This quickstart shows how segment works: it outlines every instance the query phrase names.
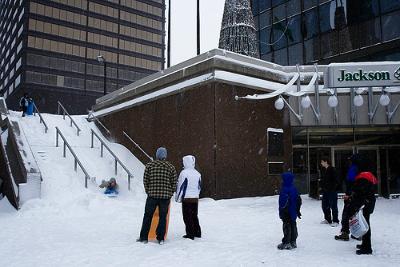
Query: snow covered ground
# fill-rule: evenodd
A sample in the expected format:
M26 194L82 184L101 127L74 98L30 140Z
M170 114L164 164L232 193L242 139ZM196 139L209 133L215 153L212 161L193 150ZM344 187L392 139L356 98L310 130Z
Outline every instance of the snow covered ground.
M121 170L116 177L121 186L121 195L117 198L106 198L96 184L90 182L88 190L83 187L84 176L82 172L74 173L72 155L62 158L62 147L56 148L54 126L58 125L87 166L91 176L96 176L96 183L113 175L113 160L109 157L99 158L98 142L95 149L90 149L90 137L88 129L95 126L91 123L87 123L83 116L75 116L83 132L80 137L76 137L73 129L58 116L45 114L45 118L50 127L50 132L46 135L37 118L30 117L20 120L44 179L42 186L42 198L28 201L18 212L9 208L5 199L0 201L0 266L147 266L340 266L400 266L400 200L378 199L375 213L371 216L373 255L359 256L355 254L356 241L342 242L334 240L333 236L338 233L339 229L320 224L322 213L319 202L303 196L302 219L298 221L299 236L297 249L292 251L277 251L276 246L282 237L281 223L277 213L277 196L261 197L214 201L210 199L201 199L199 206L199 216L203 237L194 241L181 238L184 231L180 204L172 202L168 240L163 246L151 242L147 244L136 243L135 240L139 235L144 208L145 196L142 185L143 165L134 158L126 149L118 145L112 146L135 175L132 185L132 191L127 190L126 175Z

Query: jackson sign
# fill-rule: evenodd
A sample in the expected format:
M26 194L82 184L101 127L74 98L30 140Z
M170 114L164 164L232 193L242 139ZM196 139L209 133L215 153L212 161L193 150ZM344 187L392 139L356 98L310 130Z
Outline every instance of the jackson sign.
M356 87L385 86L400 86L400 62L367 62L365 63L335 63L328 65L327 69L324 74L325 88L331 88Z

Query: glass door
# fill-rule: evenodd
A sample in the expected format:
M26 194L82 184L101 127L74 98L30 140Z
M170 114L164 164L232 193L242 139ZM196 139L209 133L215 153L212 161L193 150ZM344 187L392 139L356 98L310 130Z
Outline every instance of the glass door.
M334 166L340 183L338 187L338 192L343 193L341 192L345 192L346 188L346 183L347 173L350 166L350 162L349 159L353 154L353 149L348 147L346 148L334 148Z
M365 167L378 178L379 183L378 184L378 194L382 193L381 192L381 182L380 167L380 163L379 152L378 148L358 147L357 150L358 153L365 162Z

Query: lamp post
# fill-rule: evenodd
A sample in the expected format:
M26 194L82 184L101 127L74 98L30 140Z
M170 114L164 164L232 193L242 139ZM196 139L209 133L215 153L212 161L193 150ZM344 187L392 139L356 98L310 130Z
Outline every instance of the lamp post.
M98 55L100 56L97 56L97 60L98 62L103 64L104 68L104 83L103 81L104 88L103 86L104 95L108 94L107 93L106 86L106 80L107 76L106 69L107 71L106 66L107 64L105 59L102 55Z

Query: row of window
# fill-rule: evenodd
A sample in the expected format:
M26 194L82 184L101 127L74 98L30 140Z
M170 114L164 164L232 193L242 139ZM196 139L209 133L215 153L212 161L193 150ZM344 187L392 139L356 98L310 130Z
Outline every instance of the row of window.
M86 67L86 73L89 75L103 77L104 73L104 69L103 65L98 63L94 64L77 61L70 60L61 58L51 57L29 53L27 56L27 65L31 66L57 70L62 71L78 73L84 75ZM147 75L147 74L124 69L119 69L112 67L107 67L107 77L117 79L129 81L134 81L139 79Z
M86 41L86 31L81 30L63 26L55 24L44 22L37 20L33 19L29 19L29 30L60 36L81 41Z
M141 39L148 41L158 43L156 44L161 44L162 42L162 35L160 34L153 33L135 28L123 25L120 25L120 34L131 37Z
M162 10L161 8L146 4L145 3L134 0L121 0L121 5L126 6L133 9L139 10L143 12L152 14L157 16L162 17Z
M50 1L54 2L70 6L86 10L87 8L87 1L85 0L52 0Z
M133 23L152 28L162 31L162 25L163 25L161 21L156 20L145 17L135 14L134 14L124 11L121 10L120 15L120 19L123 20Z
M72 28L54 24L40 21L39 20L29 19L29 26L30 30L51 34L81 41L86 41L86 31L84 31ZM147 55L161 57L161 49L154 47L133 42L127 41L121 39L120 41L119 48L125 50L145 54ZM105 46L112 47L118 50L118 38L115 38L99 34L88 32L87 42Z
M65 10L60 9L49 6L46 6L38 3L32 2L30 4L30 12L33 13L40 15L54 18L60 20L74 23L86 26L86 16L81 14L72 12Z
M397 11L384 16L355 25L349 26L339 31L332 31L307 40L302 43L293 44L286 41L290 38L286 36L279 42L271 47L261 44L260 49L263 59L283 65L308 64L319 60L365 47L371 46L382 42L386 42L391 40L400 38L400 27L393 27L400 19L400 11Z
M31 12L40 15L54 18L59 20L76 23L81 25L86 26L86 16L81 14L68 11L48 6L33 2L30 2L30 8ZM162 31L162 22L147 18L134 14L123 11L121 11L121 19L134 23L157 29L157 30ZM98 18L88 17L89 26L106 30L111 32L118 33L118 24L108 21L97 19ZM118 18L118 15L114 18ZM160 37L156 39L162 39ZM151 38L153 41L154 37Z
M320 8L320 18L318 21L318 13L316 13L317 9L312 9L304 13L303 16L298 15L266 27L259 31L260 50L261 54L267 53L273 49L276 50L307 40L314 38L319 35L331 32L336 28L334 24L333 26L328 18L334 18L334 13L323 12L324 9ZM376 41L388 41L399 37L397 24L399 20L398 11L384 15L380 18L370 20L360 23L348 26L351 31L350 36L360 35L360 40L358 48L364 46L363 37L368 39L367 35L363 35L364 31L368 32L373 30L377 36ZM382 22L382 27L380 24L380 19Z
M32 36L28 36L28 47L34 48L42 50L54 52L71 55L85 58L85 47L83 47L76 45L46 39Z

